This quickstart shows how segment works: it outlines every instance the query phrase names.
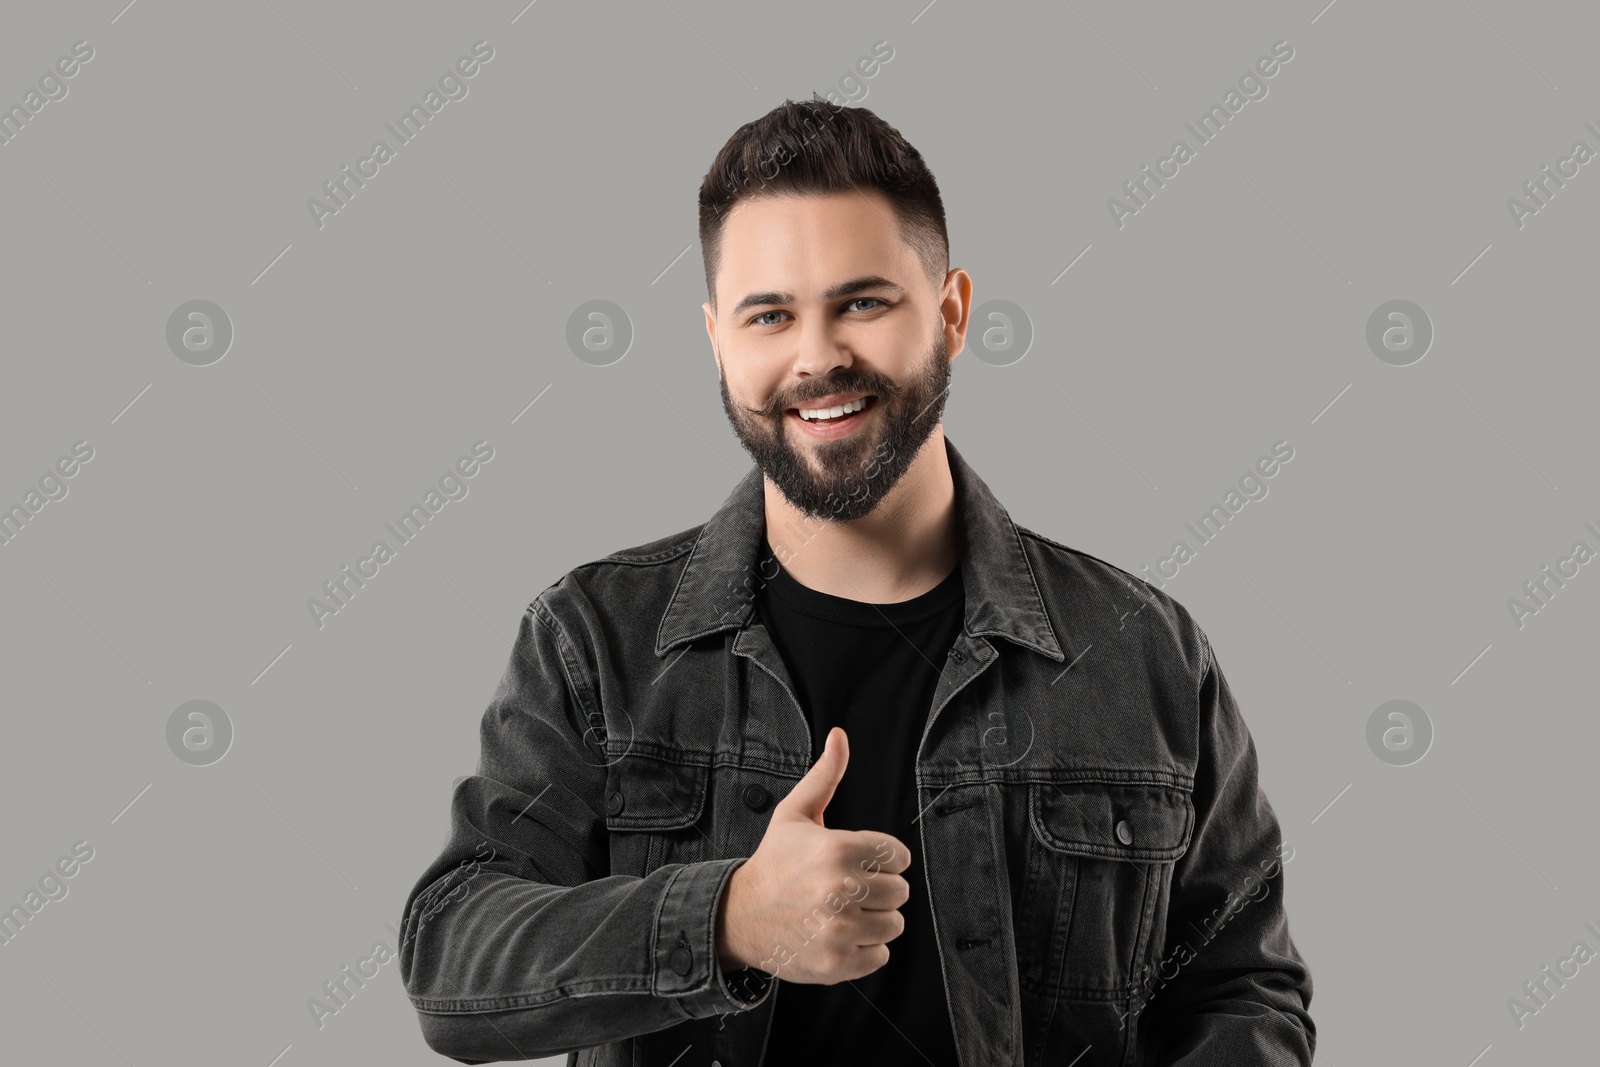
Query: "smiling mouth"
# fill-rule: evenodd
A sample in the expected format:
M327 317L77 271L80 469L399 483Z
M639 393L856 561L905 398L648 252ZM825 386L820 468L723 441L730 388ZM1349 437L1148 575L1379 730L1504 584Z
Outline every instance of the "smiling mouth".
M871 394L850 403L861 405L853 410L841 410L851 405L838 406L826 410L840 413L835 415L815 417L808 415L802 415L800 411L815 412L821 409L793 407L786 410L786 414L795 418L809 425L820 426L833 426L845 424L869 410L877 403L877 397Z

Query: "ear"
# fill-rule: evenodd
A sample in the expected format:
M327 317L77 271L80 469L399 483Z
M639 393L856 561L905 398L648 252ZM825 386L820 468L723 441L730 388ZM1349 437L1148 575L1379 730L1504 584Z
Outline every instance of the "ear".
M716 336L716 319L714 309L708 300L702 304L708 337L711 342L714 359L718 368L719 376L722 372Z
M972 281L968 273L958 267L948 271L941 293L940 304L946 346L952 361L963 350L972 306Z

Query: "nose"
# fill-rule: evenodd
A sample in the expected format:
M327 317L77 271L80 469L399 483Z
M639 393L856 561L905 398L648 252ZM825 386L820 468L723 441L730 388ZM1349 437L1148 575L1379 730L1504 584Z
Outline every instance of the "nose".
M802 323L796 332L798 349L795 354L794 369L799 377L827 376L837 368L851 366L854 358L830 323L813 319Z

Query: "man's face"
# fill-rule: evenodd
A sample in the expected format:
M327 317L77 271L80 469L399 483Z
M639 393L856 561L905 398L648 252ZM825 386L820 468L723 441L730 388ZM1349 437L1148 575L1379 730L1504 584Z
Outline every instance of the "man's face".
M915 251L901 239L888 198L875 189L838 195L740 201L730 213L723 232L715 317L706 303L707 325L717 357L723 407L744 448L794 507L813 518L847 520L869 514L901 477L940 422L950 377L948 331L961 351L966 309L957 306L958 326L947 323L942 305L952 298L932 286ZM805 419L799 413L866 397L862 410L833 420Z

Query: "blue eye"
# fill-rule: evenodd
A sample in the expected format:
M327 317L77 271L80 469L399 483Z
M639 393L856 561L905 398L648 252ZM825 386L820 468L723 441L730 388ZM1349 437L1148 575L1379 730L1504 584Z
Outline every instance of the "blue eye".
M858 313L868 313L890 306L886 300L874 297L860 297L848 301L844 306L846 311L854 311ZM769 317L786 315L789 313L778 310L773 310L756 315L749 320L747 324L759 326L778 325L781 319L775 320ZM872 306L860 307L856 306L864 303Z

